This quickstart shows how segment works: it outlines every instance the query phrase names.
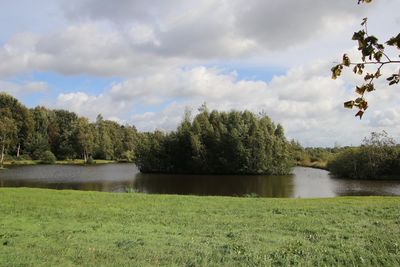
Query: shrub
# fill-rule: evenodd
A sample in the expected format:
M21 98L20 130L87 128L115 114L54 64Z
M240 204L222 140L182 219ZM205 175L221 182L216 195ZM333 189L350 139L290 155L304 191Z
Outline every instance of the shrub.
M90 156L90 158L89 156L86 162L86 164L95 164L95 163L94 159Z
M32 160L32 159L29 155L23 154L24 155L20 155L18 158L17 156L17 160L23 160L21 161L26 160Z
M382 133L372 133L370 139L364 139L363 145L358 148L348 148L341 152L332 160L328 164L328 168L331 172L333 174L339 177L358 179L370 179L383 178L394 175L399 175L400 173L399 161L400 157L400 149L396 146L394 141L384 132Z
M56 161L57 160L55 156L52 152L47 150L48 151L43 152L41 156L40 157L41 163L46 164L54 164Z

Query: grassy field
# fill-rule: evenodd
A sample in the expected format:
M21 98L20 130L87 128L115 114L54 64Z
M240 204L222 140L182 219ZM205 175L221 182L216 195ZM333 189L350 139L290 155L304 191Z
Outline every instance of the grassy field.
M75 265L92 266L254 266L320 265L341 266L371 265L376 266L400 266L400 197L361 197L321 199L275 199L177 196L66 191L58 191L35 189L16 189L0 188L0 266L71 266Z

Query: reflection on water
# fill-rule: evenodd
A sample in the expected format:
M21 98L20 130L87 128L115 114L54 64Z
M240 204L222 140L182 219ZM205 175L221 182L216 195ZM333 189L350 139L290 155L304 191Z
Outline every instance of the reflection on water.
M241 196L253 194L264 197L323 197L369 195L400 195L400 181L374 181L344 180L334 179L324 170L297 167L293 169L293 174L285 176L261 176L211 175L181 175L147 174L141 174L133 164L108 164L104 165L84 166L72 166L48 165L15 167L10 169L0 171L0 187L31 187L96 191L124 192L128 189L134 189L140 192L149 193L172 194L211 195L236 196Z
M151 193L174 194L210 195L235 196L241 196L249 194L256 194L260 196L273 197L290 197L293 192L293 176L254 176L224 175L165 175L143 174L139 173L136 177L134 187L142 192Z

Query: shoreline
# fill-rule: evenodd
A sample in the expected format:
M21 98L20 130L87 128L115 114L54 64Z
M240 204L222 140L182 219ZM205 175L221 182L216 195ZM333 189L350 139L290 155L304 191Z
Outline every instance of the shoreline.
M41 165L93 165L110 164L114 164L119 163L117 164L132 163L130 162L121 161L113 160L94 160L93 163L89 164L85 164L82 159L75 159L73 160L58 160L54 163L43 163L39 160L20 160L6 161L4 162L4 166L2 169L0 166L0 170L5 169L7 169L7 167L26 166Z

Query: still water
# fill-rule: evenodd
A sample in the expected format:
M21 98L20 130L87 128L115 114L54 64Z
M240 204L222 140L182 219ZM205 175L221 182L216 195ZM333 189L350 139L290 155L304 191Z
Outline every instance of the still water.
M242 196L254 194L264 197L281 197L298 198L348 196L389 195L400 195L400 181L367 181L334 179L327 171L315 169L298 167L294 168L292 175L280 176L269 176L209 175L176 175L154 174L141 174L134 164L107 164L89 166L57 165L23 166L0 170L0 187L32 187L58 189L66 189L100 191L117 192L125 192L132 189L139 192L163 194L217 195L230 196Z

